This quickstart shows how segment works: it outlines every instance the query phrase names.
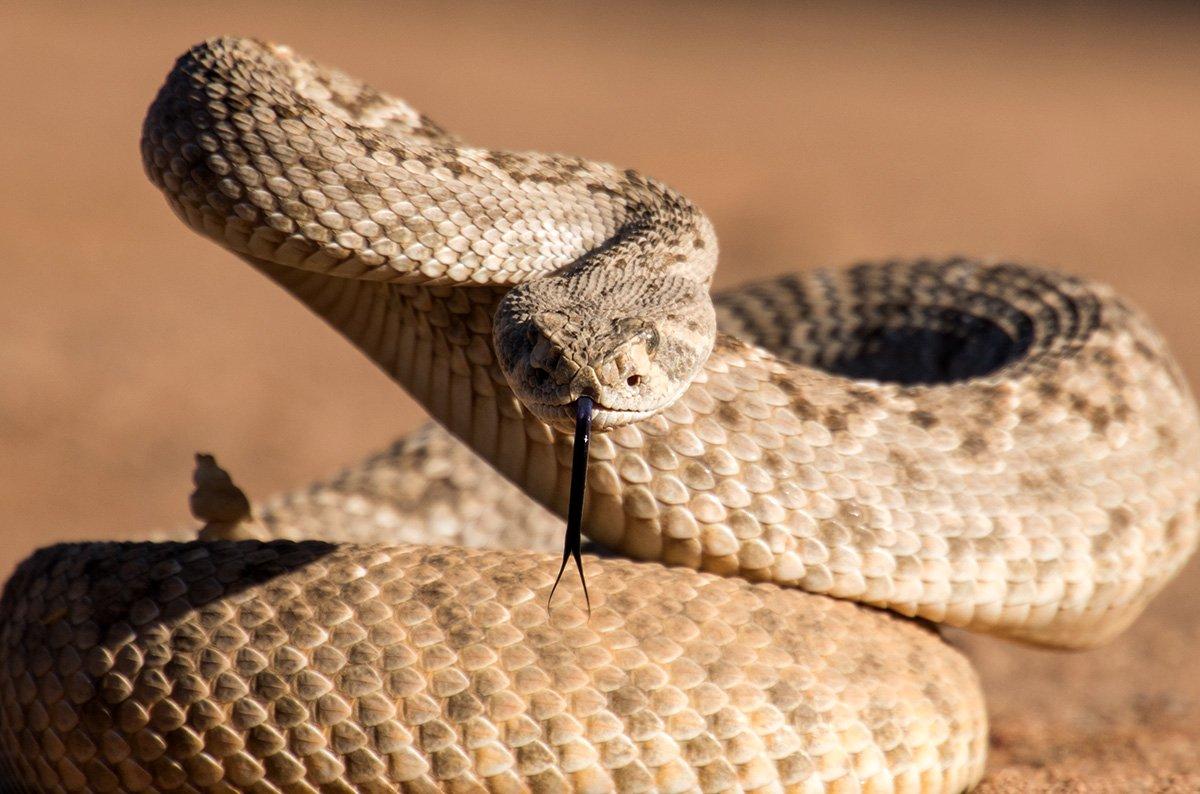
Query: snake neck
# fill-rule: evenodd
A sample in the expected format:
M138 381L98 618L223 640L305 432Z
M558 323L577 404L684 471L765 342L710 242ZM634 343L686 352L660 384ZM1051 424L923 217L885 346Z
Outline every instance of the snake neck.
M525 410L508 385L498 365L492 337L493 317L507 287L464 288L386 283L334 277L244 257L254 267L288 290L350 341L421 404L426 411L509 479L552 510L564 513L569 468L559 457L569 453L569 439Z

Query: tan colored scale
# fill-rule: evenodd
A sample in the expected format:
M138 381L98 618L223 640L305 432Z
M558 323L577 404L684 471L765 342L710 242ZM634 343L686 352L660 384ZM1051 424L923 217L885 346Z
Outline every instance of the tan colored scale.
M818 790L850 778L872 791L964 786L983 751L984 725L975 676L963 658L926 630L900 618L797 592L648 564L590 559L593 617L574 604L548 613L545 604L554 571L544 554L429 547L247 541L53 546L25 562L9 587L21 590L24 643L42 652L5 657L4 734L12 773L64 790L428 791L457 790L723 791Z
M916 622L850 602L1047 645L1087 647L1120 632L1178 569L1195 546L1200 445L1195 404L1157 334L1106 287L1017 265L952 260L883 263L791 276L716 297L717 338L684 341L676 352L713 344L705 365L655 415L596 434L591 451L584 532L629 561L587 560L594 612L589 623L577 600L546 614L554 555L464 547L556 544L554 521L439 433L429 432L329 483L263 504L256 514L275 542L54 546L23 563L0 603L0 749L13 779L48 789L210 791L562 790L613 791L957 791L981 776L987 725L976 681L960 656ZM148 174L186 224L232 250L327 319L522 492L561 516L569 483L570 437L522 402L500 364L526 352L496 347L497 306L514 291L568 274L600 298L634 278L707 285L717 256L711 224L685 198L638 174L569 157L469 149L400 101L270 44L219 38L181 58L147 116L142 149ZM653 360L668 379L677 361Z

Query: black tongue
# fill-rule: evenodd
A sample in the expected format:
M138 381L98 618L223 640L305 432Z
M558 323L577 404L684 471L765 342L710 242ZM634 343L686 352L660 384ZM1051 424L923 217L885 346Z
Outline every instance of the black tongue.
M581 549L582 541L581 526L584 501L591 424L593 415L594 401L589 396L580 396L576 402L576 420L566 529L562 562L547 603L548 610L569 559L573 557L581 580L589 617L591 613L589 597L581 559Z

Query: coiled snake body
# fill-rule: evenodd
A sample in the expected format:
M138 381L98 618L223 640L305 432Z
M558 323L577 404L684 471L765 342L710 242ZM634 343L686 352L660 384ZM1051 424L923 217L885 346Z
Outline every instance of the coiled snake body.
M471 549L497 524L508 541L549 549L556 525L434 430L333 485L268 504L263 514L278 540L63 544L34 553L9 580L0 609L0 746L11 783L49 790L172 791L870 791L963 790L982 775L987 717L973 671L925 620L1056 646L1086 647L1120 632L1181 565L1195 545L1200 452L1196 410L1181 375L1146 322L1104 287L1030 268L964 261L896 262L788 277L706 299L716 251L711 225L688 201L651 179L574 158L467 148L400 101L275 45L220 38L196 47L179 60L147 116L142 147L148 173L186 224L228 247L322 315L415 396L451 432L533 498L561 515L571 470L563 408L585 393L598 403L584 524L590 538L628 559L588 559L591 619L576 587L547 611L556 558L536 550ZM395 545L416 539L396 504L429 505L444 546Z

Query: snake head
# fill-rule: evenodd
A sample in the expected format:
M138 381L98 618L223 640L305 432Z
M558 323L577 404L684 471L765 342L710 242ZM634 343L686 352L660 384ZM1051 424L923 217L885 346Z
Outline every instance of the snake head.
M595 401L594 428L599 431L647 418L671 405L684 392L711 352L715 334L715 313L705 283L673 275L616 279L608 272L602 279L578 272L522 283L508 292L498 307L493 334L500 367L519 400L538 418L564 430L574 427L574 402L587 394Z

